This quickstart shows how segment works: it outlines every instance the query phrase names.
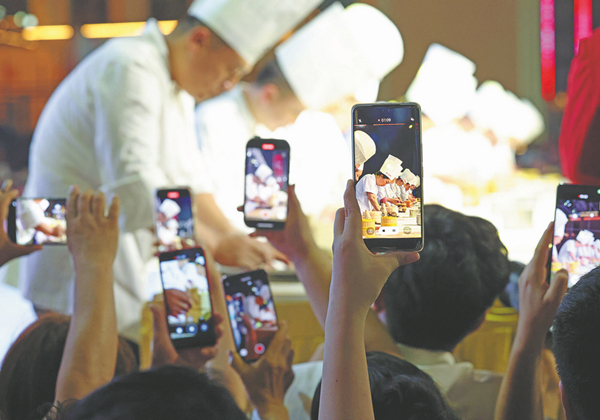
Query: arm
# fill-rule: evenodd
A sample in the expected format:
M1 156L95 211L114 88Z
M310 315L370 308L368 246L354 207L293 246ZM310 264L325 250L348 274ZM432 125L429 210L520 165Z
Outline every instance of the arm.
M67 207L68 246L73 258L75 273L74 310L70 325L58 375L55 400L60 403L73 399L81 399L97 388L109 382L113 378L117 357L118 339L113 289L113 280L112 267L116 253L118 238L118 227L119 201L118 196L114 198L107 217L105 217L105 199L102 193L94 195L90 190L80 195L77 187L73 187L70 192Z
M542 389L540 370L545 337L551 325L559 305L566 291L568 275L564 269L557 273L548 285L546 264L548 256L548 249L552 239L553 224L550 224L537 246L534 257L522 273L519 279L519 298L520 314L517 332L511 353L506 374L503 379L496 407L495 420L528 420L543 419Z
M367 192L368 193L366 193L369 200L369 201L375 210L379 211L381 210L379 204L377 200L377 196L376 194Z
M417 253L393 253L381 255L374 255L367 249L361 236L362 228L361 215L356 199L353 183L349 181L344 197L345 208L337 211L334 229L334 253L331 289L336 291L335 298L330 298L325 328L325 345L319 418L328 419L374 419L364 343L364 332L366 319L371 305L379 295L383 286L394 269L401 265L416 261L419 257Z

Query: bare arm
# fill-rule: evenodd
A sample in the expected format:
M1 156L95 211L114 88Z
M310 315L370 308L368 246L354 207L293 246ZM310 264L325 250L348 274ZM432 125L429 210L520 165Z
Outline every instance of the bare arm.
M68 245L73 258L75 273L74 309L59 371L56 388L56 402L62 402L74 399L81 399L94 390L110 381L113 377L117 358L118 338L113 290L113 278L112 267L116 253L118 238L118 229L119 199L115 196L107 217L104 216L105 200L103 193L93 195L92 190L79 195L79 188L75 187L70 190L67 215Z
M568 275L563 269L553 277L550 284L546 283L547 274L546 263L548 256L548 249L552 239L553 224L550 225L539 242L534 256L519 278L519 290L520 312L519 323L516 338L512 349L506 374L503 379L496 407L495 420L543 420L543 412L541 375L540 370L545 336L551 325L559 305L566 291Z
M377 195L372 193L367 192L367 196L369 200L369 201L375 210L380 211L380 207L378 202L377 199Z

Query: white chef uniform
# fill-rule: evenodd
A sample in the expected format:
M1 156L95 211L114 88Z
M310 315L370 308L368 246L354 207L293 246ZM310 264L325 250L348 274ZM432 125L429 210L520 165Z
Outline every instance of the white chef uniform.
M368 198L367 193L378 194L378 187L376 183L376 176L373 174L364 175L356 185L356 195L360 210L363 215L366 210L370 211L374 210Z

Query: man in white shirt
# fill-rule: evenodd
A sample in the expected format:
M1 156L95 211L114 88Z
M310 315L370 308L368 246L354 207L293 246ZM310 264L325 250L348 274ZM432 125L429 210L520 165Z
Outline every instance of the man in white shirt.
M77 183L83 190L92 189L118 194L121 199L121 207L119 251L114 265L116 306L120 331L135 326L140 319L148 264L153 255L153 197L155 189L186 185L193 190L200 220L196 230L221 264L253 266L272 258L274 254L264 245L236 232L214 207L210 198L205 194L206 184L201 171L202 159L197 145L193 113L195 102L210 98L230 88L289 30L296 26L318 4L317 0L254 1L250 3L231 0L195 0L188 10L188 17L180 21L173 33L164 37L154 19L150 19L142 36L111 40L86 57L64 80L50 98L35 129L31 150L29 177L24 194L37 197L65 197L69 186ZM73 270L66 248L53 247L31 256L21 264L20 283L25 295L38 306L62 312L70 311Z

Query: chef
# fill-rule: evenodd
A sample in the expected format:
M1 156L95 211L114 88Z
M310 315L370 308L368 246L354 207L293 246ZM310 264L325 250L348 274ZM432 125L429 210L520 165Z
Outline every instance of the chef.
M552 255L552 262L559 262L558 255L558 247L562 242L564 238L566 226L568 218L564 212L560 209L556 209L555 216L554 236L553 240Z
M411 182L414 176L414 174L407 168L401 173L400 177L404 184L400 188L400 198L403 202L408 201L410 198Z
M179 222L176 218L182 210L178 203L170 199L165 199L159 207L157 217L158 224L157 225L157 236L161 245L169 247L173 246L178 238Z
M401 62L403 54L402 39L396 26L383 14L373 7L363 4L356 4L345 8L337 1L327 8L275 49L275 58L265 64L252 83L242 83L231 91L199 105L196 113L199 137L202 153L211 166L209 173L217 174L224 165L233 168L225 189L216 178L213 185L215 200L235 226L243 225L242 217L230 203L241 198L243 186L244 148L247 141L255 135L265 138L285 138L291 145L290 179L297 184L296 191L306 213L318 215L331 197L339 198L348 177L347 161L351 159L348 147L333 117L317 111L355 96L374 81L376 88L365 101L376 101L378 82ZM283 131L275 129L295 122L294 126ZM386 49L371 48L384 43L388 45ZM349 120L349 108L344 116Z
M356 130L354 133L354 149L355 177L355 181L358 182L364 170L364 165L376 152L376 146L374 141L368 134L361 130Z
M222 264L252 266L259 262L250 253L261 256L263 261L273 254L265 245L236 232L203 193L206 189L201 169L201 156L197 145L194 117L194 101L202 101L229 89L286 33L306 17L319 1L313 0L255 0L251 2L232 0L194 0L188 10L188 14L167 37L163 35L154 19L149 20L142 36L111 40L87 56L56 89L43 111L34 133L30 156L30 172L24 194L31 196L65 197L70 184L77 184L83 189L100 189L109 194L118 194L121 200L121 209L119 250L115 263L115 294L119 331L136 331L145 294L146 265L153 255L153 195L156 188L189 185L196 194L195 202L201 222L195 229ZM24 294L39 307L64 312L70 311L73 270L67 249L55 247L35 254L21 264L20 280Z
M401 160L391 155L389 155L379 171L374 174L370 174L364 175L356 185L356 196L362 215L366 211L381 211L378 199L378 187L383 187L395 180L402 171Z

